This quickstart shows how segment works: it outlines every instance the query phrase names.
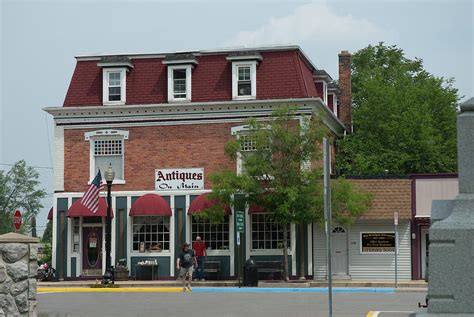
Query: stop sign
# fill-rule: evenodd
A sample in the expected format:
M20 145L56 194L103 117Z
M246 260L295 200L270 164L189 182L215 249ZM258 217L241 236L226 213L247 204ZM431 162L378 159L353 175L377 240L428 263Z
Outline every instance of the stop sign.
M19 230L22 224L22 216L20 211L18 210L16 210L14 215L13 220L16 230Z

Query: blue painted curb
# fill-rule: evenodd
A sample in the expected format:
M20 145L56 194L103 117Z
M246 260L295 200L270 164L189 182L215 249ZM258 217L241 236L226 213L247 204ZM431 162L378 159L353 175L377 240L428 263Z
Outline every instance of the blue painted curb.
M236 287L195 287L192 292L203 293L288 293L292 292L309 293L324 293L328 291L328 288L321 287L301 288L274 288L244 287L240 288ZM342 293L394 293L396 289L392 288L345 288L340 287L336 288L333 288L333 292Z

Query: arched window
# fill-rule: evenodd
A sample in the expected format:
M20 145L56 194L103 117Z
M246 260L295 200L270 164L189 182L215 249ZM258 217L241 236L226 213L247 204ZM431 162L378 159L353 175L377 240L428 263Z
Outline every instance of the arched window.
M338 227L333 228L332 233L344 233L346 232L344 228L340 226L336 226Z

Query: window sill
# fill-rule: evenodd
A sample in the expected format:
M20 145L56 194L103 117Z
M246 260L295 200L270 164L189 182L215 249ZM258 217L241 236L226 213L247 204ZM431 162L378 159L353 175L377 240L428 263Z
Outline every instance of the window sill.
M108 101L107 102L103 102L103 105L106 106L122 105L125 105L125 101L116 101L112 102Z
M185 98L181 99L170 99L169 98L168 103L190 103L191 101L192 100L188 98Z
M168 257L172 255L170 251L168 250L164 250L166 251L156 252L144 252L132 251L130 254L130 256L138 257L139 256L143 257L152 256L156 256L154 257L161 256L166 256Z
M230 255L230 250L206 250L206 255L209 256L228 255Z
M250 255L257 255L255 256L262 255L267 255L272 256L276 255L281 256L283 255L282 249L262 249L258 250L250 250ZM288 255L292 255L294 253L290 250L288 250Z
M126 184L126 181L124 180L114 180L112 183L112 185L122 185ZM87 184L90 185L92 182L92 180L89 180ZM106 186L106 183L103 179L104 186Z
M233 99L234 100L238 101L247 100L255 100L256 98L256 96L234 96Z

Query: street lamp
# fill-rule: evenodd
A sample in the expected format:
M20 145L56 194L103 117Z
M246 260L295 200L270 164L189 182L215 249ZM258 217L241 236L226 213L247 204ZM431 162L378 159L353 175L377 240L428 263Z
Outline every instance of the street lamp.
M103 277L102 284L107 284L114 283L114 276L113 269L111 265L111 207L112 203L111 194L111 189L115 174L114 169L113 171L112 167L110 163L107 171L105 171L104 175L107 185L107 211L106 224L105 237L106 259L106 271Z

